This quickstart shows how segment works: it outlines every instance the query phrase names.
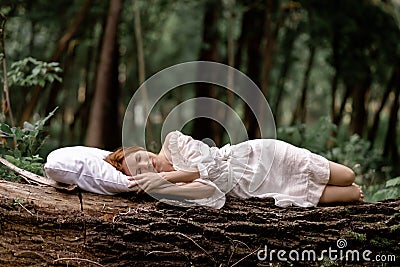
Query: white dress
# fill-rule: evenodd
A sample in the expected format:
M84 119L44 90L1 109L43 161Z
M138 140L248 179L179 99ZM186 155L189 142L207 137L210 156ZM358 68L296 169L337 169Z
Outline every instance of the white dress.
M257 197L262 198L274 198L276 206L285 207L293 205L304 207L316 206L329 179L330 172L328 160L303 148L299 148L285 142L273 139L259 139L246 141L236 145L226 145L222 148L210 147L204 143L182 133L177 131L170 133L167 144L171 154L171 160L174 170L199 171L200 177L197 181L215 186L219 189L212 198L195 201L200 204L219 208L223 206L225 200L224 193L243 198Z

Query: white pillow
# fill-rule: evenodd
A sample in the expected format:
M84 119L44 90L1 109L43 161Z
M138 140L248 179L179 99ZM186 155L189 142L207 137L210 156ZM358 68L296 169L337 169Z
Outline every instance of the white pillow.
M138 188L127 188L130 183L128 177L108 163L103 159L112 152L91 147L75 146L73 147L66 147L54 150L48 155L46 163L44 167L46 175L55 181L67 184L77 184L82 190L100 194L111 195L123 192L134 191Z

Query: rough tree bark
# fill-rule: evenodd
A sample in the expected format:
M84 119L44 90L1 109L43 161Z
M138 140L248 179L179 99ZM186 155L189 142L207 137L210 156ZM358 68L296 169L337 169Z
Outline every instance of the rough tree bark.
M274 266L317 266L322 264L330 266L345 266L344 260L312 262L308 261L288 262L279 262L276 253L280 249L287 251L315 250L318 255L324 250L338 250L337 241L341 238L346 240L347 244L343 249L360 251L371 250L370 259L376 255L396 255L397 261L388 265L398 266L400 258L400 232L399 221L400 199L370 204L309 208L278 208L269 200L228 198L226 205L220 210L202 207L181 208L160 203L148 198L133 196L103 196L86 193L81 193L82 205L77 194L67 194L59 192L52 188L0 181L0 266L7 266L251 266L270 265L269 257L264 262L258 259L257 254L263 258L266 246L268 255L274 249ZM348 265L376 266L376 262L352 261Z

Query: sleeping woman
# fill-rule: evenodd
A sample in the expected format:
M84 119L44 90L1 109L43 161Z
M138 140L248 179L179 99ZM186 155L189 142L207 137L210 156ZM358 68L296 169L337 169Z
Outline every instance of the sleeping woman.
M153 194L179 197L187 202L219 208L225 204L225 194L231 195L242 198L256 197L261 198L274 198L276 206L285 207L293 205L303 207L311 207L316 206L320 203L339 203L362 202L364 196L360 187L354 183L355 175L351 169L343 165L329 161L325 158L309 151L275 139L259 139L246 141L235 145L226 145L221 148L211 147L178 131L174 131L167 135L161 150L158 154L151 153L140 147L121 148L107 156L105 160L119 170L129 176L131 181L130 187L138 186L140 191Z

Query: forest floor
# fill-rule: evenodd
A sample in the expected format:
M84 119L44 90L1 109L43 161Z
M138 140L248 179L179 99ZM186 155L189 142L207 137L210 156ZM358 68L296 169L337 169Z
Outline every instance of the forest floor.
M245 200L229 197L225 206L219 210L203 207L182 208L161 203L150 198L133 195L111 196L102 196L84 192L67 194L47 187L0 181L0 266L322 266L400 266L400 199L354 205L307 208L280 208L275 206L272 200L260 199Z

